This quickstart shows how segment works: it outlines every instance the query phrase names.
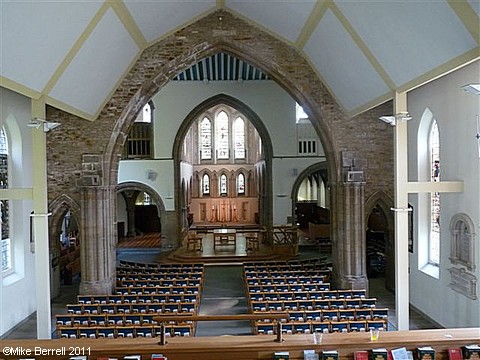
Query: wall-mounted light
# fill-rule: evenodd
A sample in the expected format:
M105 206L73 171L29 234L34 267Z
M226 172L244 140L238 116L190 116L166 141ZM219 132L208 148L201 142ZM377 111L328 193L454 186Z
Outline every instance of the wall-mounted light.
M155 181L158 175L159 174L155 171L151 169L147 169L149 170L146 170L146 177L148 180Z
M50 122L46 120L38 118L34 118L29 121L31 122L27 123L28 128L29 127L38 129L43 126L43 131L46 133L52 130L61 125L60 123L54 122Z
M400 113L395 115L385 116L380 116L379 119L386 123L391 125L394 126L400 121L408 121L412 119L408 112L402 112Z
M478 83L470 83L472 84L468 84L461 87L464 91L475 95L480 95L480 84Z

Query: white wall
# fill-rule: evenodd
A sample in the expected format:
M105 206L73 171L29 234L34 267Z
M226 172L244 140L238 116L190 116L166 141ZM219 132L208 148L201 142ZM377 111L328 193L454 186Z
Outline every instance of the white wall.
M287 217L292 216L292 201L291 196L292 188L298 176L304 169L320 161L324 161L324 158L304 158L300 157L294 158L289 157L287 158L273 158L273 206L274 210L273 219L273 224L276 225L287 224Z
M126 161L121 161L119 171L119 182L132 181L138 181L152 186L164 200L167 210L173 210L173 201L166 200L166 193L173 197L173 166L172 153L176 135L182 123L190 112L204 101L218 94L225 94L233 97L249 106L259 117L265 126L271 138L274 152L273 172L274 210L274 224L285 224L287 219L291 214L291 188L296 178L292 174L292 169L297 169L299 174L307 167L317 162L324 160L324 152L322 146L318 142L318 151L319 157L297 157L297 135L295 113L295 100L273 81L261 81L227 82L219 81L206 83L202 82L178 82L172 81L152 98L155 105L154 124L154 155L157 160L145 161L138 160ZM159 176L155 182L148 181L144 175L146 166L158 172ZM182 176L189 179L188 170L182 165ZM278 192L287 193L287 197L275 197Z
M30 212L33 207L31 200L10 200L11 208L11 225L10 236L13 248L13 272L6 274L1 273L0 300L0 336L31 314L36 310L35 281L34 273L35 259L34 255L30 252L29 234L30 222ZM30 128L26 124L31 118L31 103L29 99L8 90L0 88L0 124L8 129L9 143L12 165L9 170L11 176L10 187L25 188L32 188L32 166L31 159L32 149ZM46 285L50 284L47 280Z
M441 234L440 265L437 278L426 273L419 258L426 249L428 226L420 213L422 196L410 195L409 200L416 210L414 223L415 231L414 253L410 257L411 304L445 327L480 326L480 300L472 300L450 288L450 274L448 270L453 266L450 261L450 237L449 224L453 216L458 213L467 213L475 224L476 271L472 272L478 280L480 278L479 235L479 161L478 143L476 138L477 120L480 110L480 97L463 91L460 87L466 84L479 82L480 65L478 61L472 64L413 91L408 94L408 109L413 118L409 123L409 180L413 181L422 180L417 149L423 145L418 143L417 136L421 117L427 108L431 111L439 126L440 139L441 181L462 180L465 185L465 192L459 193L441 194ZM480 295L477 284L477 296Z
M150 187L161 196L165 207L166 211L174 210L174 181L173 183L174 174L173 159L159 159L157 160L126 160L120 161L118 179L118 183L131 182L136 182L144 184ZM147 178L146 170L152 170L157 174L156 178L151 180Z

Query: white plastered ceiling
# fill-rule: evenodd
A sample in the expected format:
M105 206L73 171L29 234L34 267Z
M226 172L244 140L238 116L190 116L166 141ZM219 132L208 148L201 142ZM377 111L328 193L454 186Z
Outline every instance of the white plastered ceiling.
M0 14L1 86L45 102L90 120L95 119L118 85L144 49L175 31L220 8L230 11L300 50L339 103L352 116L392 98L394 91L407 91L479 58L480 0L356 1L309 1L301 0L265 1L211 0L169 1L164 0L68 1L14 1L0 0Z

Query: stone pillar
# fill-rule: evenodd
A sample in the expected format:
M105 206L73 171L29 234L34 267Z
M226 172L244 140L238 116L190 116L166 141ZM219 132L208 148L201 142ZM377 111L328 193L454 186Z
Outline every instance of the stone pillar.
M79 229L80 237L81 263L81 281L79 290L80 294L108 294L112 293L115 283L116 255L117 232L116 225L116 191L114 185L108 186L102 185L103 159L101 155L83 155L81 187L81 228Z
M125 200L126 205L127 217L127 237L132 237L136 235L135 220L135 205L137 197L138 197L139 191L123 191L122 194Z
M182 246L182 239L180 239L178 222L178 215L176 211L164 211L161 216L161 230L162 228L161 248L167 250L173 250L178 248Z
M368 279L366 273L366 234L364 216L365 182L342 182L335 184L331 184L332 196L332 201L337 204L337 210L332 214L333 236L333 247L334 281L338 289L368 289Z

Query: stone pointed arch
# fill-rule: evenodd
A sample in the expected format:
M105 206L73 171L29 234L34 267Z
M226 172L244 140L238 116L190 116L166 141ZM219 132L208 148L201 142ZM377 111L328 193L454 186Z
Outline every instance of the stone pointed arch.
M54 239L58 239L60 234L60 229L59 225L63 219L63 218L69 209L77 224L80 229L81 227L81 214L80 212L81 208L77 201L76 202L73 198L66 194L62 194L50 202L48 209L51 214L49 230L50 245L51 249L55 244Z
M295 210L297 206L297 202L298 192L302 183L306 177L314 172L323 170L327 172L328 166L326 162L319 162L309 166L299 173L292 187L291 192L292 214L292 220L296 222L295 214ZM328 175L329 177L329 172Z
M50 202L48 207L49 211L52 215L49 219L49 247L50 255L52 258L52 264L55 263L57 258L59 260L58 264L60 264L61 248L59 239L60 239L62 223L67 212L70 210L71 215L76 223L77 223L78 229L81 229L82 218L80 204L67 194L62 194ZM61 271L63 270L58 267L53 266L51 270L51 295L54 297L58 295L60 291L61 277Z
M379 207L385 216L386 222L385 243L385 257L386 261L385 274L385 285L387 289L394 290L395 288L395 248L394 244L395 240L394 235L394 215L391 209L394 205L394 200L382 190L378 190L368 198L365 204L365 230L369 226L367 226L370 215L375 208Z
M190 67L200 59L222 52L228 53L257 67L268 75L289 93L306 111L321 140L329 166L329 171L334 181L340 176L338 151L334 149L332 122L334 121L332 107L336 109L338 114L343 112L318 77L315 71L298 50L237 17L225 9L219 9L174 34L157 42L145 50L137 62L132 68L122 84L99 116L99 120L111 118L114 111L116 119L110 140L104 151L104 159L105 173L111 176L105 181L110 184L115 184L117 180L118 164L121 152L129 130L137 114L147 101L180 72ZM210 32L206 35L204 31L192 31L198 28L213 28L221 16L222 36L211 36ZM242 33L250 33L256 35L240 37L237 35L238 29L242 29ZM168 56L162 49L169 48ZM190 36L177 36L184 32ZM125 94L134 94L130 97L125 97Z
M244 115L252 124L256 129L261 138L264 149L266 170L265 168L265 184L268 184L263 194L263 201L261 219L263 220L261 225L271 228L273 216L272 205L273 207L272 188L272 169L273 147L271 139L267 129L260 117L245 103L227 94L218 94L204 101L195 107L186 117L180 126L175 138L172 156L175 161L174 177L176 194L179 194L180 174L180 156L182 149L182 144L189 129L199 116L209 109L221 104L227 105L235 109ZM222 173L228 174L227 178L232 178L230 172L223 168L212 175L218 176ZM179 196L175 196L175 208L180 210ZM212 176L211 181L215 179ZM210 187L212 190L212 182ZM178 214L179 218L182 215Z
M166 247L167 245L165 241L163 241L164 238L168 238L170 234L166 225L167 220L165 215L166 211L164 203L161 197L156 190L149 186L143 183L131 181L132 182L125 182L118 184L115 188L116 195L123 194L128 191L146 192L151 197L152 203L156 206L157 210L158 217L160 218L160 224L162 231L162 238L161 247ZM127 202L127 198L124 196L125 201ZM134 229L134 225L132 228Z
M372 212L373 208L379 205L386 214L392 214L391 208L393 207L394 203L393 199L389 196L382 190L378 190L370 196L366 201L365 205L366 223L368 220L368 215ZM393 215L391 217L393 221ZM392 221L392 227L393 223Z
M150 195L153 202L156 205L159 216L165 212L165 206L163 201L160 195L151 187L145 184L137 182L124 182L116 185L116 193L118 194L124 191L130 190L134 190L147 193Z

